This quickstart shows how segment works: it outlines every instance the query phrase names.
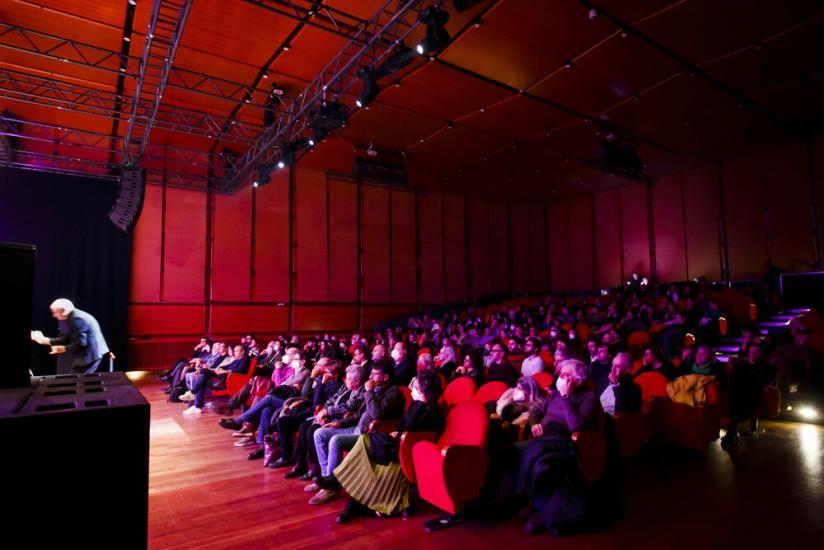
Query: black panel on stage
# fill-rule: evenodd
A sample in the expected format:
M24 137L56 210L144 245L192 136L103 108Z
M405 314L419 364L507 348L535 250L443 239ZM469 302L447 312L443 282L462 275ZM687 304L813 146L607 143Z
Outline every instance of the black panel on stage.
M53 541L67 547L145 548L147 541L149 433L150 405L123 373L96 373L35 377L30 388L0 390L0 429L4 450L0 455L0 471L4 477L4 537L24 544L28 541L37 546L46 541Z
M0 363L0 388L28 387L29 381L31 344L30 335L32 323L32 301L35 257L36 249L31 245L0 243L0 300L3 310L0 320L0 332L3 336L3 359Z

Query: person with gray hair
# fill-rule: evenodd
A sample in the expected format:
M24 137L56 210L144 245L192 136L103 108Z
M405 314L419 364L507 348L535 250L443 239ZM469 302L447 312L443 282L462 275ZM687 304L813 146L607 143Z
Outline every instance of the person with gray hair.
M640 411L642 400L641 388L634 381L630 373L632 364L631 358L628 353L618 353L612 362L612 367L607 377L608 383L599 395L600 402L604 412L613 417L616 412L636 412Z
M91 373L96 372L102 360L110 351L96 319L88 313L76 308L70 300L60 297L49 306L53 317L60 322L64 322L68 329L68 334L62 332L57 336L53 338L46 337L41 331L31 331L31 340L42 345L50 346L50 355L57 355L68 353L72 354L72 371L76 373Z

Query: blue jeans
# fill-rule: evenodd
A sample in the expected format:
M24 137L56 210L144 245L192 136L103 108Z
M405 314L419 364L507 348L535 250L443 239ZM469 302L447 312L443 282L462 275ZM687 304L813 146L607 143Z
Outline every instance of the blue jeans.
M257 401L245 412L235 419L243 422L258 423L257 438L258 443L262 444L264 436L269 432L269 428L273 414L280 409L286 401L272 394L268 394Z
M342 453L353 448L359 436L357 426L346 428L333 428L329 427L317 429L313 436L319 467L321 471L321 476L325 477L329 477L342 459Z

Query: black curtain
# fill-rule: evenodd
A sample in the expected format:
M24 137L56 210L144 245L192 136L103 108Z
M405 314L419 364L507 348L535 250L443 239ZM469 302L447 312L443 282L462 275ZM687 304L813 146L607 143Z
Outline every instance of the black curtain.
M97 319L110 348L118 357L114 367L122 369L125 364L127 310L131 254L131 236L115 228L107 216L117 196L118 184L111 181L4 168L0 168L0 242L33 244L37 247L32 310L32 328L42 330L48 337L57 333L57 322L50 316L49 305L56 298L68 298L80 309L89 313ZM54 358L48 355L48 347L32 344L32 369L35 374L52 374L56 371ZM101 369L107 368L105 361Z

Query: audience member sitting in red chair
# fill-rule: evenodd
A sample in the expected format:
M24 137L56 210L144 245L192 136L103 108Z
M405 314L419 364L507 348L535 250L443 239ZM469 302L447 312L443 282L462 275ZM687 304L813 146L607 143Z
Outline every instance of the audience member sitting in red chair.
M508 350L500 340L496 340L492 342L490 350L491 361L486 371L485 382L497 381L501 381L511 387L515 385L520 375L513 365L506 360Z
M226 379L229 373L247 373L249 366L249 358L243 345L238 345L233 348L232 362L213 369L206 367L197 367L188 392L180 396L181 401L193 401L192 406L185 410L183 414L201 414L204 402L204 395L207 385L213 388L224 388Z
M360 436L352 450L334 471L334 475L349 495L349 499L343 511L337 518L337 522L342 524L350 522L359 515L375 512L383 516L390 516L409 508L409 485L400 466L398 455L401 435L405 432L425 431L438 433L442 431L444 426L443 412L438 402L443 390L439 376L433 371L419 372L412 382L412 403L399 422L396 432L372 432Z
M619 353L613 360L611 369L608 375L608 384L599 397L603 411L612 417L618 412L639 412L642 404L642 394L640 386L634 382L631 373L631 356L627 353Z
M568 533L580 527L586 515L588 486L583 474L577 452L572 439L572 433L595 428L601 412L597 396L587 383L586 374L586 365L578 360L570 359L560 363L557 369L556 391L551 391L546 400L542 416L532 428L533 440L524 444L516 485L516 492L522 497L532 499L532 511L525 528L528 533L536 533L546 529L556 536Z
M465 376L472 378L475 383L475 387L478 388L482 386L484 382L483 361L483 353L481 349L475 348L469 351L464 358L463 363L455 369L450 381L460 377Z

